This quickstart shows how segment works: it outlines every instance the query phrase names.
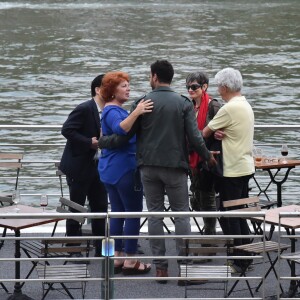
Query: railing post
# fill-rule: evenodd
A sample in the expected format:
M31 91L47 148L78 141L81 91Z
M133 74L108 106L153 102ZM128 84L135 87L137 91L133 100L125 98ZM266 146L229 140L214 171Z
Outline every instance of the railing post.
M102 261L102 278L105 278L102 282L101 289L101 299L110 300L108 299L113 299L114 295L114 289L113 280L110 280L110 278L114 277L114 260L109 258L114 256L114 250L115 246L114 244L114 240L109 237L110 236L109 223L109 218L107 218L106 221L106 236L102 241L102 254L105 258L104 263Z

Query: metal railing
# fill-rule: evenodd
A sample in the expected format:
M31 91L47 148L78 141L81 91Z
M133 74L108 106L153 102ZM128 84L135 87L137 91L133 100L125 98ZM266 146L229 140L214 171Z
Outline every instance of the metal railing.
M162 298L153 296L148 288L149 284L157 279L153 274L149 274L142 276L114 276L112 267L115 257L90 257L86 260L93 262L88 266L95 271L93 277L82 279L89 282L88 289L92 289L93 299L110 299L117 295L119 299L127 299L132 296L129 292L133 282L137 290L140 290L140 295L136 299L145 299L144 291L147 289L147 296L156 299ZM207 217L243 217L247 218L252 217L262 217L263 227L264 233L266 231L264 219L265 212L217 212L213 213L201 212L193 212L185 213L173 212L151 213L147 212L137 213L114 213L110 212L106 214L86 213L81 213L80 216L87 218L105 218L107 226L107 233L105 237L96 237L91 235L82 237L81 239L103 239L107 241L114 239L131 239L135 237L145 244L146 240L153 239L166 239L170 244L175 239L204 237L197 232L193 232L190 236L183 236L171 234L160 236L151 236L147 234L143 234L138 236L111 236L109 232L110 218L163 217L167 218L186 217L194 217L198 218ZM244 299L264 299L268 293L273 292L273 287L266 288L266 283L263 277L266 261L265 251L262 256L251 257L253 259L261 261L263 265L262 269L255 271L255 274L243 277L235 276L227 277L229 284L237 280L244 282L255 282L259 280L263 280L262 288L259 294L254 298L249 298L248 292L236 291L238 297ZM7 272L8 268L0 268L1 280L2 284L20 282L24 282L31 287L31 290L43 292L38 285L43 279L32 278L24 279L25 278L14 279L13 266L10 267L11 272ZM68 218L73 214L52 213L48 213L37 215L32 214L10 213L2 214L0 208L0 218L11 219L55 218ZM20 263L21 265L35 261L61 261L65 260L65 258L13 258L12 250L8 255L3 256L4 250L0 249L0 263ZM144 261L150 261L154 259L166 259L170 260L170 265L177 265L177 260L183 258L174 251L167 251L167 255L159 257L151 255L150 251L147 248L146 254L134 257ZM12 240L24 240L28 241L45 239L45 234L41 235L37 233L34 235L29 235L18 237L10 235L2 239L7 243ZM168 285L163 287L159 285L161 292L170 298L183 299L184 295L183 286L174 291L170 294L168 290ZM217 265L222 259L226 260L235 258L244 259L249 259L250 257L244 256L236 256L218 257L210 256L209 258L214 260ZM171 282L183 280L175 274L170 274L166 280ZM250 235L246 238L253 238L261 240L265 242L265 235ZM51 229L46 239L58 239L59 237L50 237ZM241 238L246 236L226 236L226 238ZM71 261L82 260L82 258L67 258ZM185 280L193 280L202 278L194 278L186 277ZM64 282L70 282L75 281L67 278ZM197 257L192 256L188 259L197 259ZM221 232L217 236L224 237ZM117 257L124 260L127 257ZM76 239L76 237L69 237L69 239ZM202 299L206 299L204 292ZM67 238L60 235L63 240ZM99 271L104 269L104 274ZM127 290L130 294L125 294ZM213 293L215 297L218 294ZM217 278L212 277L212 280Z

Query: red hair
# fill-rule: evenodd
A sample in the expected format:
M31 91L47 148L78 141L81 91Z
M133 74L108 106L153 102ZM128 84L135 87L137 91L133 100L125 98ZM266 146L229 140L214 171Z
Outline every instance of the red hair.
M129 83L130 78L128 74L124 72L118 71L114 71L116 72L109 72L105 74L102 80L101 89L101 94L104 101L107 102L111 101L113 99L116 88L120 83L124 81L128 81Z

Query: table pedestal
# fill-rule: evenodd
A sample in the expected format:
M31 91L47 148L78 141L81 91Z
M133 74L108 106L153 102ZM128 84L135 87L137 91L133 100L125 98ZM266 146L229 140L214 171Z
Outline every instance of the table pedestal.
M15 293L11 295L6 299L9 300L34 300L34 299L24 294L21 293L23 292L18 293L14 292Z
M13 294L8 297L7 300L34 300L34 299L22 293L22 286L21 282L16 282L14 286L14 290ZM20 241L21 240L17 239L15 241L15 258L20 258L21 256ZM16 279L20 279L20 261L15 261L15 277ZM20 237L20 230L15 230L15 237Z

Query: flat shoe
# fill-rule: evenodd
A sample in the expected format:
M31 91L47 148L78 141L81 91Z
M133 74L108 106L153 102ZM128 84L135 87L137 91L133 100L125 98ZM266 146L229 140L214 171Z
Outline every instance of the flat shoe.
M123 275L135 275L144 274L148 273L151 269L150 265L148 268L146 264L142 263L139 261L137 261L133 268L123 267L122 269ZM143 269L139 269L139 268L142 264L144 267Z

